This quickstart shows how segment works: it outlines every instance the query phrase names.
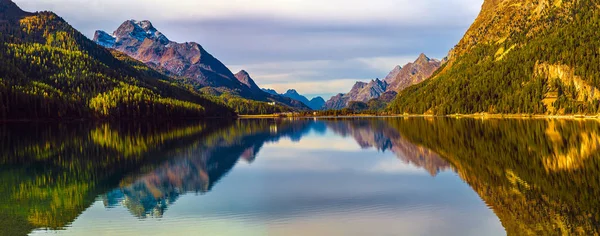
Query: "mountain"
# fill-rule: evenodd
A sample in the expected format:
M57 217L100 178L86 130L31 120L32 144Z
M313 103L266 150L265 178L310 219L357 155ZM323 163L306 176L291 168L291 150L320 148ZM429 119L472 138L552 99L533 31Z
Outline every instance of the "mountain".
M385 80L389 85L387 91L399 92L410 86L420 83L429 78L441 65L441 61L435 59L431 59L424 54L421 54L413 63L409 63L403 67L398 70L399 66L393 69Z
M600 51L598 20L600 16L599 1L551 0L530 1L526 0L485 0L479 15L458 44L449 54L448 61L433 78L401 92L392 105L392 111L396 113L431 114L477 113L534 114L598 114L600 94L596 92L600 85Z
M280 95L277 93L278 92L272 89L265 89L263 88L262 90L267 93L274 95Z
M299 94L296 90L292 89L291 89L286 92L287 93L282 94L283 96L291 98L302 102L314 110L320 110L323 106L325 103L324 99L321 97L316 97L310 100L309 100L304 96Z
M244 70L241 70L241 71L235 74L234 77L240 82L248 88L253 93L263 93L263 91L261 90L250 76L249 73Z
M427 148L414 144L409 141L395 129L392 126L394 121L382 119L375 120L361 119L350 119L344 122L334 121L324 121L333 132L345 137L353 137L358 144L364 149L369 148L373 148L383 152L390 151L396 155L398 159L407 164L411 164L417 167L427 170L431 176L435 176L443 171L452 169L451 165L442 158L441 156Z
M304 103L308 105L310 101L304 96L300 95L295 89L290 89L283 94L282 95L299 101Z
M349 97L342 93L341 93L334 96L327 101L323 107L324 110L335 110L342 109L348 105L349 101Z
M345 94L339 94L333 97L325 104L324 108L328 110L337 110L347 108L351 102L357 107L378 110L384 109L394 99L398 92L403 90L408 87L422 82L427 79L442 65L441 61L435 59L431 59L422 53L413 63L409 63L403 67L397 66L382 80L376 79L369 83L357 82L349 93ZM385 96L381 99L378 99L382 96Z
M112 53L93 42L79 32L57 15L51 12L26 13L11 1L0 0L0 94L4 95L0 102L0 119L45 119L84 118L119 119L196 117L219 116L234 116L233 111L222 104L178 85L178 82L120 53Z
M312 108L314 110L318 110L322 109L326 102L322 97L318 96L310 100L308 106Z
M289 89L286 93L282 94L280 94L276 91L272 89L264 89L263 87L262 91L274 95L278 95L292 99L301 102L312 109L313 110L319 110L324 106L325 102L323 98L319 96L314 98L310 100L304 96L299 94L295 89Z
M279 96L274 96L263 92L250 77L247 72L243 71L235 75L220 61L204 49L200 44L193 42L179 43L171 41L163 34L155 28L150 21L144 21L128 20L123 23L111 34L98 30L94 36L94 40L98 45L124 53L172 77L177 78L190 85L201 92L218 96L223 94L227 95L231 94L243 98L261 102L274 102L300 110L308 110L309 108L301 103ZM244 101L244 103L254 103L251 101Z
M243 70L235 74L235 78L243 84L248 87L251 93L256 97L262 97L267 101L285 105L298 110L306 111L312 109L302 102L276 93L267 92L262 89L256 84L247 71ZM278 112L287 112L282 110Z
M324 109L331 110L337 110L342 109L348 106L350 102L354 101L361 102L367 102L372 99L377 98L382 94L385 93L388 87L389 86L387 82L378 79L374 79L368 83L362 82L357 82L353 87L349 93L343 94L339 94L333 97L324 104Z
M101 31L96 31L93 40L102 46L120 51L138 60L153 66L164 69L169 75L190 78L197 82L199 86L206 86L215 88L220 92L233 92L241 94L243 96L250 96L251 94L246 86L237 80L232 72L222 63L205 50L202 46L194 42L178 43L170 41L168 38L155 28L150 21L144 21L128 20L123 23L111 34Z
M384 81L388 81L392 80L401 72L402 68L402 67L398 65L385 77Z

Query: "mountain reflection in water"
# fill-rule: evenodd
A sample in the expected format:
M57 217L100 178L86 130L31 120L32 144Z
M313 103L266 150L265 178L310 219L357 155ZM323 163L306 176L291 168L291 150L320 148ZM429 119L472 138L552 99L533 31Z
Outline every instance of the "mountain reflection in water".
M402 162L418 168L435 177L441 172L454 171L468 184L495 213L509 235L572 234L591 235L599 233L600 222L598 149L600 144L600 123L592 121L552 120L501 120L397 118L375 119L272 120L266 119L214 123L162 124L145 123L139 124L15 124L0 126L0 191L4 200L0 207L0 225L12 225L0 228L0 234L15 235L27 234L36 229L64 230L100 197L105 208L125 207L132 215L141 219L166 217L169 208L185 194L207 194L241 162L253 163L265 145L288 139L296 143L312 132L320 134L331 132L340 137L351 137L361 148L393 153Z

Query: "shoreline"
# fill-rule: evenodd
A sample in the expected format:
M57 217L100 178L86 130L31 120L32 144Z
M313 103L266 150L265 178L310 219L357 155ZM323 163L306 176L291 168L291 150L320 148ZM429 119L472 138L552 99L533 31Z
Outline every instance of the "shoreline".
M600 115L541 115L519 114L464 114L442 115L413 114L393 115L370 115L364 114L337 116L314 116L310 115L306 116L303 115L291 116L274 115L239 115L239 119L273 118L325 118L329 119L334 118L460 118L483 119L572 119L600 120Z

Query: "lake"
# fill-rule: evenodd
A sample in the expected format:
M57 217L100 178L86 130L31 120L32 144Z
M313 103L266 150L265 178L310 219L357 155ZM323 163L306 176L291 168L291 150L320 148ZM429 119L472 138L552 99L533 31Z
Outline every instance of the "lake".
M600 122L595 120L405 118L341 118L336 119L245 119L234 121L221 121L170 123L13 123L0 126L0 226L0 235L338 235L598 235L600 230Z

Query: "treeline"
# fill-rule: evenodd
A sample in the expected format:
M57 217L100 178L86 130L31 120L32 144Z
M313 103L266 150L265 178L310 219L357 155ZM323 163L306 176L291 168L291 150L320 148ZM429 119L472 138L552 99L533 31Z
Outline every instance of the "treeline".
M390 113L386 110L387 106L386 102L379 99L373 99L366 103L358 101L352 101L348 103L348 106L342 109L334 110L328 110L308 111L299 113L303 116L341 116L364 115L370 115L375 116L390 115Z
M551 9L545 10L543 19L529 26L524 22L513 22L511 27L516 27L511 36L504 42L495 44L479 44L470 51L458 57L452 66L432 79L402 91L390 107L390 111L397 114L407 113L416 114L426 113L439 115L460 113L467 114L485 112L489 113L570 114L598 114L600 110L600 102L592 96L579 96L582 91L575 89L575 85L568 81L556 82L559 78L550 78L546 75L536 75L536 67L542 64L569 66L586 84L600 89L600 40L600 10L596 6L595 1L579 1L567 12ZM543 100L555 96L556 100L546 105ZM535 29L535 35L527 34Z
M0 112L0 119L91 118L165 118L188 117L216 117L235 116L234 112L222 102L213 97L201 95L190 88L183 87L176 81L126 56L115 53L115 55L86 38L53 13L43 12L22 18L17 22L0 20Z
M275 103L275 104L272 103L262 102L246 99L240 97L227 94L224 94L219 97L238 114L243 115L261 115L282 113L293 112L294 110L292 108Z

